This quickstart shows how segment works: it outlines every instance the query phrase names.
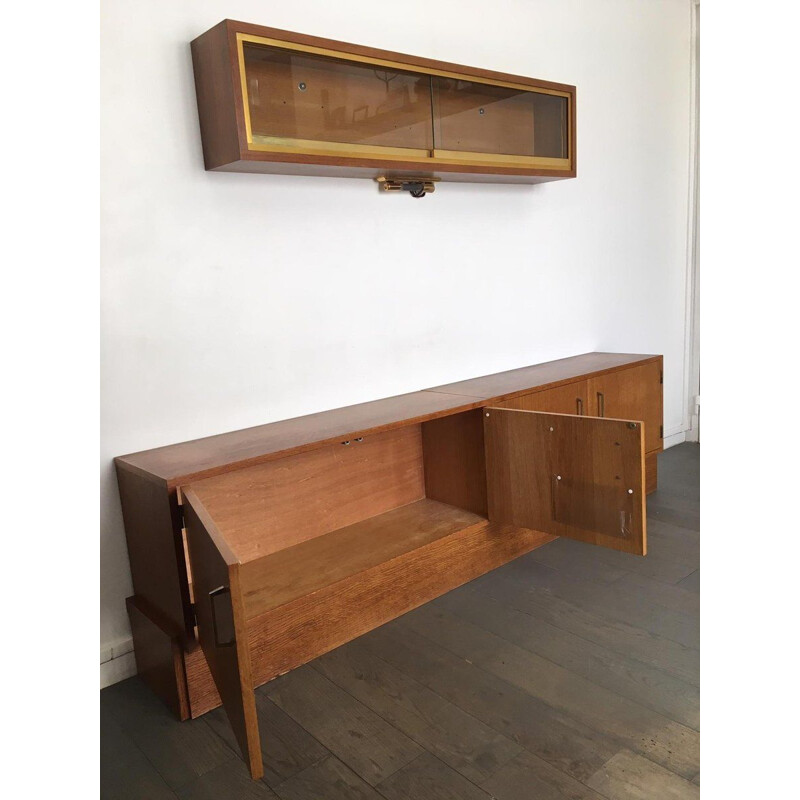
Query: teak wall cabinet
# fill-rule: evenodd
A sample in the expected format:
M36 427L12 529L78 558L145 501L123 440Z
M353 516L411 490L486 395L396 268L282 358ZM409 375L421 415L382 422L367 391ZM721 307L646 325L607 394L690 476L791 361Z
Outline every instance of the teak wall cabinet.
M225 20L191 42L205 166L209 170L362 177L419 178L468 181L532 183L576 176L576 87L459 65L238 22Z
M195 717L222 703L253 776L263 773L253 688L561 535L643 556L646 551L645 494L656 486L656 455L662 448L662 357L656 356L592 353L376 401L120 457L116 465L135 593L128 601L138 672L181 718Z

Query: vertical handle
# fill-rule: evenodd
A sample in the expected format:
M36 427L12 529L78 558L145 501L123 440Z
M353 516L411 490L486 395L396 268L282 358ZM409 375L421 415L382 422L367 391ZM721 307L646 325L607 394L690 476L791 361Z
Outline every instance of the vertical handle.
M597 392L598 412L598 417L604 417L605 408L604 407L604 394L601 392Z
M580 397L576 399L577 410L577 414L579 415L583 415L583 401Z
M216 599L224 595L230 595L230 589L226 586L221 586L208 593L211 606L212 623L214 638L214 643L216 647L232 647L235 643L235 633L228 641L222 642L219 639L218 624L218 616L216 604Z

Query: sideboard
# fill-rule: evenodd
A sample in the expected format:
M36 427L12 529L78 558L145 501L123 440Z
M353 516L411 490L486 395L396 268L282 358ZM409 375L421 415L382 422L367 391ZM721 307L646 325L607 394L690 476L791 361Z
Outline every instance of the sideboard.
M194 718L222 703L253 777L263 774L254 688L438 596L560 536L641 555L646 553L645 495L657 486L657 455L663 446L662 400L663 358L657 355L590 353L352 406L118 457L115 461L134 587L128 605L138 673L181 719Z

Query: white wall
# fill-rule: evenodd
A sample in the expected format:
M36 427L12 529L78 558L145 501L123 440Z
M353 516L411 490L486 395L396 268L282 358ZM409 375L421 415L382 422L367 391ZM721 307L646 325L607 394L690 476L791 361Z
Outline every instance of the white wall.
M112 456L593 350L665 354L665 434L684 430L684 335L690 111L690 0L411 0L394 7L368 0L261 2L257 0L184 0L180 2L105 0L103 8L103 239L101 637L104 658L130 650L124 599L132 591ZM578 179L533 187L445 184L424 200L379 193L371 181L206 173L203 167L188 41L226 17L434 58L578 85ZM130 656L111 671L118 678L130 668Z

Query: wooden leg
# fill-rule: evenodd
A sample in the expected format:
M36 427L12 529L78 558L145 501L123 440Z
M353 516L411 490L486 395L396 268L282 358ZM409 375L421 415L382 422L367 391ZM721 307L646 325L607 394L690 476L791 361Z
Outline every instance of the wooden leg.
M184 720L190 718L190 710L184 668L182 650L177 637L171 637L155 619L157 615L135 596L127 598L126 602L133 638L137 671L139 675L157 696L161 698L179 719Z
M650 453L646 454L645 459L646 481L646 494L651 494L657 490L658 476L658 450Z

